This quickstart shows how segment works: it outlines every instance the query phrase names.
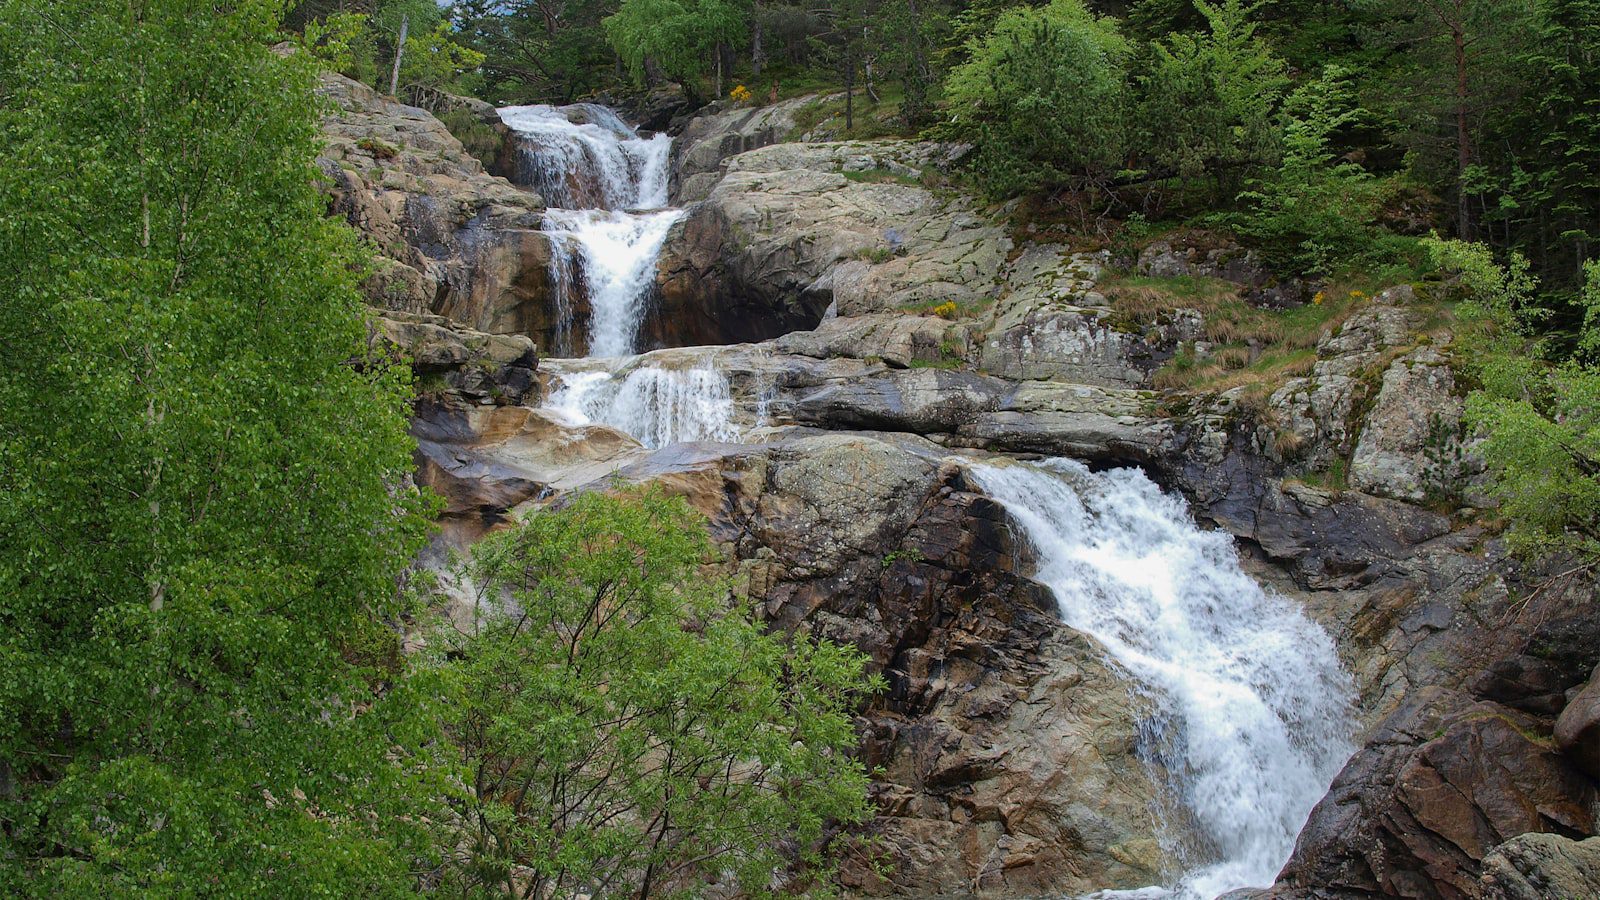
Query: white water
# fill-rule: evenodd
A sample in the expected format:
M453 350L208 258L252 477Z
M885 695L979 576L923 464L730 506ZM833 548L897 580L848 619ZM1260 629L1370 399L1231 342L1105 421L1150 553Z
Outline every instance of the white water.
M574 210L548 209L544 218L544 229L551 237L554 250L551 268L580 272L591 308L588 355L602 358L634 354L638 331L643 322L650 293L655 288L655 262L669 230L682 214L678 209L644 213L630 213L601 210ZM570 284L552 274L551 284L558 291ZM558 302L572 302L562 297Z
M983 489L1004 505L1039 554L1038 580L1052 589L1066 625L1093 636L1167 717L1156 747L1177 803L1177 816L1152 815L1165 845L1186 869L1168 884L1134 891L1108 891L1094 896L1212 898L1237 888L1269 886L1289 856L1300 828L1353 748L1352 682L1341 669L1329 636L1286 600L1264 590L1243 572L1227 536L1198 529L1180 499L1165 495L1136 469L1093 474L1080 464L1059 460L1039 465L975 463L969 469ZM1187 819L1188 828L1164 827L1169 818Z
M734 423L734 404L728 379L707 359L691 368L671 369L649 364L640 365L621 375L601 370L575 371L558 376L546 406L574 425L605 424L625 432L653 450L675 443L698 441L734 442L740 438L740 430Z
M605 107L592 104L580 104L573 107L558 108L544 105L504 107L498 111L503 122L517 134L519 141L518 175L538 189L549 206L568 209L600 208L616 210L661 208L668 203L668 160L671 138L663 133L644 140ZM575 124L569 116L587 120Z
M538 189L549 205L542 227L552 237L551 287L558 323L553 347L558 354L572 353L574 317L580 292L589 299L588 355L607 357L636 353L637 336L654 288L656 260L671 226L683 215L679 209L660 209L668 203L668 162L671 138L663 133L644 140L605 107L582 103L574 107L526 106L501 108L500 117L519 137L518 178Z

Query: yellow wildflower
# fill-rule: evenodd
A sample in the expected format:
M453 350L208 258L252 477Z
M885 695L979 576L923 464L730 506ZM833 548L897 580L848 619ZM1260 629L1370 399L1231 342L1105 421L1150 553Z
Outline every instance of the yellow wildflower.
M736 85L730 92L730 99L735 102L742 103L751 99L753 93L744 85Z
M1319 291L1312 297L1312 304L1321 306L1326 300L1326 296L1323 291Z

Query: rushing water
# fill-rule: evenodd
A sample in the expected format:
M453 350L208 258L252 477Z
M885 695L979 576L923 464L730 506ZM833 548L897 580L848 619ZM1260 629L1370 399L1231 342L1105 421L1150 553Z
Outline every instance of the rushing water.
M1136 469L1094 473L1074 462L1059 460L1038 465L975 463L969 469L984 490L1004 505L1038 553L1037 579L1052 589L1066 625L1092 636L1166 716L1152 737L1177 808L1177 815L1157 815L1165 844L1186 869L1167 886L1095 896L1211 898L1238 888L1269 885L1292 851L1297 833L1353 748L1353 689L1328 636L1288 601L1263 589L1242 571L1228 537L1197 528L1180 499L1166 495Z
M556 321L555 351L565 356L573 351L580 296L588 301L587 343L589 356L621 356L636 353L638 332L654 290L656 261L670 228L682 216L681 210L667 209L670 137L663 134L643 139L607 109L590 103L567 107L527 106L501 108L500 117L518 136L516 179L538 189L549 205L542 225L551 238L550 286Z
M605 370L579 370L558 375L546 407L574 424L606 424L630 435L652 450L676 443L696 441L738 441L741 431L734 423L734 402L727 376L708 357L688 368L667 368L645 362L617 375Z

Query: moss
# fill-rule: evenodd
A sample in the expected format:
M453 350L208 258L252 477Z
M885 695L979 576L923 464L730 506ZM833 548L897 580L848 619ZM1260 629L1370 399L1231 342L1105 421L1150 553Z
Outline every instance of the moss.
M394 145L376 138L366 137L357 141L356 146L360 149L367 152L377 159L382 160L388 160L393 159L399 155L399 149Z

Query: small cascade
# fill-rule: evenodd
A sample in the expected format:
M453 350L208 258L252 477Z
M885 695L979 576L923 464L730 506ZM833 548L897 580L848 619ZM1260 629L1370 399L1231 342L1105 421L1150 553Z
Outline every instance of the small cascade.
M1210 899L1238 888L1269 886L1292 851L1297 834L1353 749L1353 688L1326 633L1283 598L1264 590L1242 571L1227 535L1198 529L1180 499L1165 495L1137 469L1095 473L1074 462L1059 460L1040 464L975 462L968 468L980 486L1004 506L1038 553L1037 580L1051 588L1067 626L1095 637L1147 701L1161 712L1146 729L1147 752L1172 795L1172 809L1151 811L1171 856L1184 866L1168 885L1131 891L1103 891L1094 897Z
M668 162L671 140L665 133L642 139L610 110L592 103L565 107L525 106L501 108L501 119L517 134L518 148L515 179L538 190L549 205L542 226L551 238L550 286L557 330L554 342L557 354L570 355L578 345L576 314L580 298L588 299L587 346L589 356L623 356L636 352L636 339L655 285L655 263L670 228L682 215L682 210L664 209L668 201Z
M604 424L625 432L650 449L658 449L676 443L699 441L732 442L739 440L741 431L734 423L734 402L728 378L707 358L688 368L668 368L648 363L641 364L622 374L603 370L580 370L558 375L545 407L575 425Z

